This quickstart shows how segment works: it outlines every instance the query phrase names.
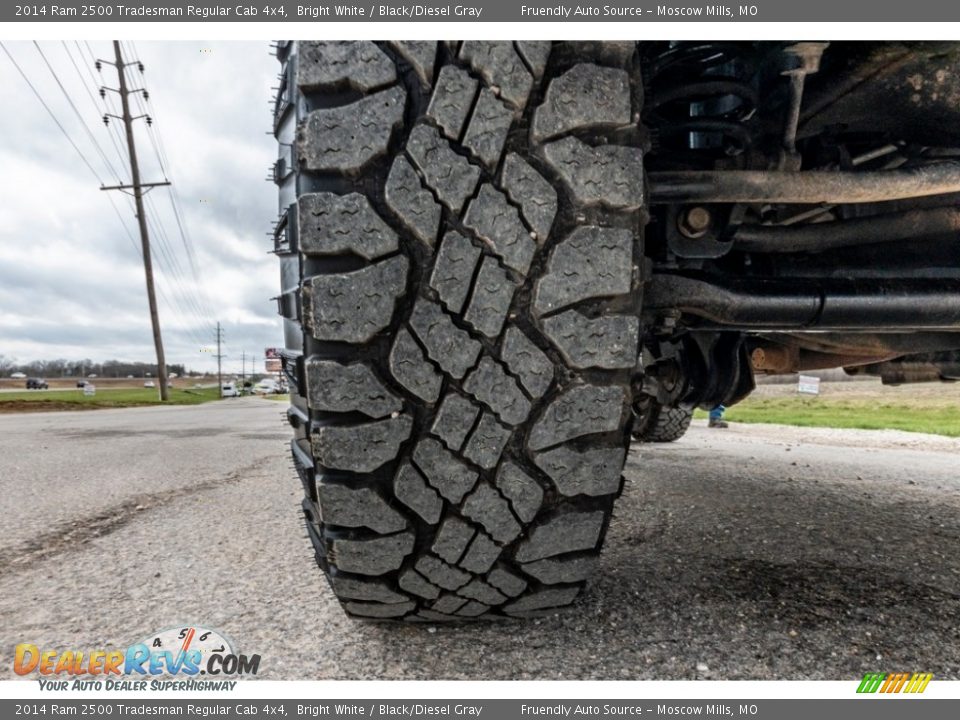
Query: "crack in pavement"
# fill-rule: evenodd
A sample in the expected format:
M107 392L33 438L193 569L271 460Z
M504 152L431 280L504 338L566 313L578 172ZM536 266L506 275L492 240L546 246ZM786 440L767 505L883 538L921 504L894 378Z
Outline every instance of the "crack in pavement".
M248 477L250 473L261 469L272 458L265 457L233 471L225 476L214 478L192 485L156 493L139 495L94 515L62 523L55 528L18 545L0 550L0 576L26 567L29 563L47 560L54 556L82 548L97 539L113 533L127 525L142 513L165 506L179 499L238 482Z

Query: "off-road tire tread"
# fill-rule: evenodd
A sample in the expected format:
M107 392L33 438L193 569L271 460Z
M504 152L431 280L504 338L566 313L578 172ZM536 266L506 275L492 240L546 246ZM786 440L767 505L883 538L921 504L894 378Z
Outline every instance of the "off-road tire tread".
M306 491L303 507L315 556L347 613L362 619L430 622L549 613L574 601L596 564L615 500L621 491L639 333L643 211L642 153L647 141L636 122L643 94L636 51L609 53L563 43L470 41L455 43L305 43L285 61L297 63L299 124L293 148L297 172L302 346L289 417L297 432L292 457ZM575 112L561 114L561 98L571 98Z
M646 442L666 443L676 441L685 435L689 428L693 418L693 410L681 407L666 407L655 403L649 412L649 417L643 427L638 429L635 433L636 439Z

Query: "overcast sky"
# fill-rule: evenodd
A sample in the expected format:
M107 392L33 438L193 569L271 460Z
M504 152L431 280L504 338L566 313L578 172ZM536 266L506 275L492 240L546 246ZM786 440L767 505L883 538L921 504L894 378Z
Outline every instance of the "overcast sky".
M241 351L254 354L262 371L263 348L283 344L273 296L278 294L279 267L266 234L277 213L275 185L264 181L275 156L269 102L279 66L266 43L140 42L124 46L144 62L145 72L128 71L132 86L141 83L150 91L147 106L166 151L169 175L177 189L196 261L193 273L165 188L153 189L147 215L154 217L153 254L160 290L160 315L167 361L202 370L216 366L209 352L201 352L201 343L213 345L215 321L223 323L227 369L239 371ZM93 176L5 54L0 50L0 205L0 354L21 361L53 358L155 361L132 199L118 192L110 192L135 244ZM105 109L93 82L116 88L116 72L108 64L91 78L87 71L92 62L84 43L40 42L40 46L89 129L124 183L130 175L100 118ZM33 43L4 43L103 181L117 184ZM157 155L141 119L136 138L143 182L163 179ZM89 48L98 58L113 58L110 42L90 42Z

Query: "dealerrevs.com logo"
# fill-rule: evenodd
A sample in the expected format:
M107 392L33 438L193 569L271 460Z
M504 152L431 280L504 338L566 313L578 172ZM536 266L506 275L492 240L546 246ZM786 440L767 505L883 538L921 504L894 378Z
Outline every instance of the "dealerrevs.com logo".
M37 675L42 690L206 690L232 690L236 684L236 677L256 675L259 669L260 654L246 655L235 652L232 643L220 632L199 626L186 625L170 628L150 635L124 649L46 649L30 643L17 644L14 654L14 672L22 676Z

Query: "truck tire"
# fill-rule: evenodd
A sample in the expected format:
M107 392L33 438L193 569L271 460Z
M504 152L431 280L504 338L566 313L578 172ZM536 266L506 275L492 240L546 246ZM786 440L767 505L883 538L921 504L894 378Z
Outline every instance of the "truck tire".
M635 439L645 442L655 442L660 443L673 442L684 436L688 429L693 418L693 410L681 407L669 407L654 403L649 410L649 414L642 426L635 429L634 434Z
M596 563L622 478L631 420L631 381L638 352L644 191L642 153L646 140L639 123L642 88L634 43L459 42L301 42L277 47L284 69L274 125L282 153L273 174L280 187L282 217L274 235L282 276L281 312L287 321L283 365L291 386L292 455L306 494L302 506L316 558L347 613L358 618L436 621L543 614L572 603Z

